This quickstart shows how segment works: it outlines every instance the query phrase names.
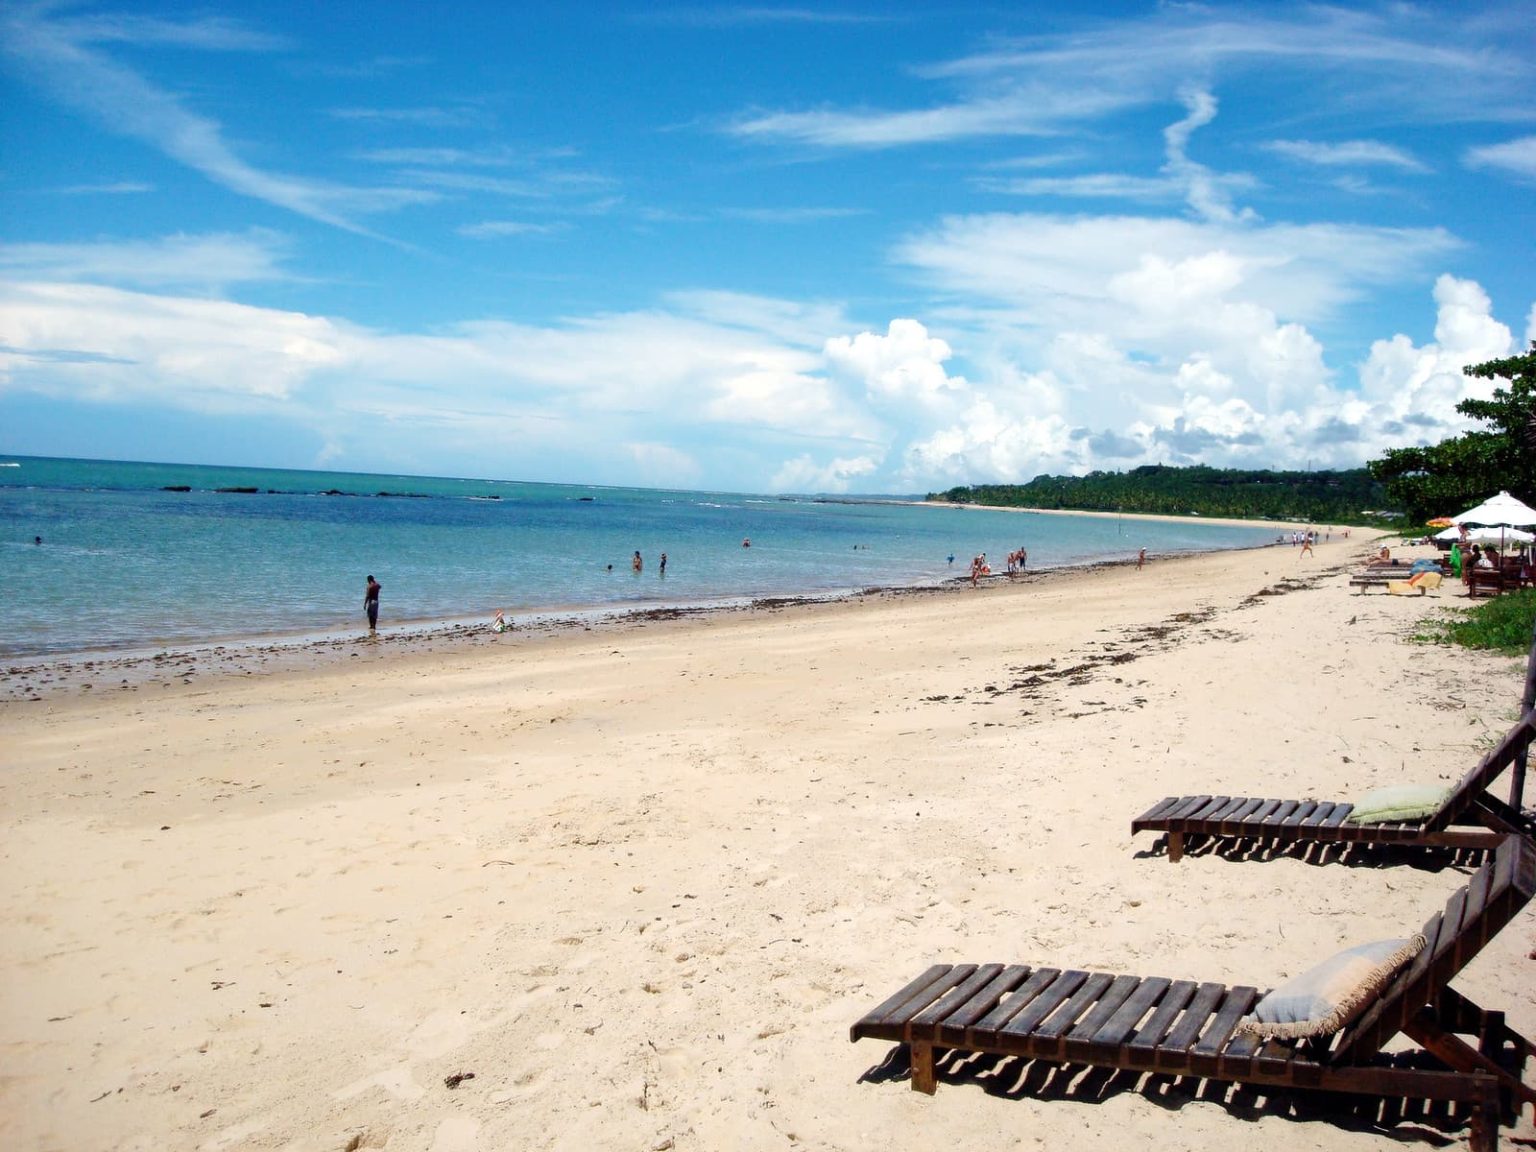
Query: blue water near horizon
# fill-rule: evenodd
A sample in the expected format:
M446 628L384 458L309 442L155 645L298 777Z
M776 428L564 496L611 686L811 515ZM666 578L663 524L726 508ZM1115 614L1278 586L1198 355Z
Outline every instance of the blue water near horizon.
M443 620L489 619L499 607L514 615L702 605L775 597L836 595L866 588L929 585L965 574L970 556L985 551L999 571L1006 552L1025 545L1031 569L1127 559L1143 546L1154 554L1253 547L1274 541L1272 528L908 505L871 498L816 498L410 476L8 456L0 466L0 659L102 650L158 648L286 635L358 631L364 579L371 572L383 583L381 628ZM646 562L640 575L629 568L636 549ZM670 557L664 577L657 566L661 551Z

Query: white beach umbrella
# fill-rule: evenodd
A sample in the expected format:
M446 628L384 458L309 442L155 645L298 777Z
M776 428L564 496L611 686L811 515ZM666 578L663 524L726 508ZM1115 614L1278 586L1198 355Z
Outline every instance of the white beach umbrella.
M1459 525L1494 527L1502 525L1510 527L1536 527L1536 510L1504 491L1500 491L1496 496L1452 519Z
M1486 545L1529 544L1536 538L1532 533L1518 529L1501 526L1495 527L1481 527L1470 529L1466 539L1466 543L1477 543Z

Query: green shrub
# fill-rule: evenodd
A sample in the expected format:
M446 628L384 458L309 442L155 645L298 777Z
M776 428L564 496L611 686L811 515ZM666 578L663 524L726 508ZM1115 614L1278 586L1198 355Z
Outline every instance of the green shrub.
M1526 654L1532 646L1533 629L1536 625L1536 589L1526 589L1492 598L1472 608L1452 610L1449 615L1428 621L1417 638L1427 642L1455 644L1474 649L1490 650L1516 656Z

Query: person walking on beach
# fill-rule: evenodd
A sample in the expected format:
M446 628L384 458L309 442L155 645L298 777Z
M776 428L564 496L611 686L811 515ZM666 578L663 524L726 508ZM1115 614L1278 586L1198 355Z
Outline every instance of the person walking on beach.
M1304 537L1300 553L1297 559L1308 554L1315 554L1313 550L1313 534L1309 532Z
M375 579L374 575L368 574L365 590L365 597L363 605L368 620L370 636L376 634L377 621L379 608L379 598L382 586Z
M1146 559L1146 548L1144 547L1139 550L1137 562L1137 569L1141 570L1144 566Z

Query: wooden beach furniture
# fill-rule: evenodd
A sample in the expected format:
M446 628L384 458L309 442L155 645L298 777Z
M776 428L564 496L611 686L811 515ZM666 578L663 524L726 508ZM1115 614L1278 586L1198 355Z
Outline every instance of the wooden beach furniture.
M1148 831L1166 834L1168 861L1179 862L1191 836L1218 837L1275 843L1373 843L1448 848L1491 848L1505 834L1519 834L1536 840L1536 822L1520 812L1518 791L1507 804L1490 794L1490 786L1503 772L1518 763L1523 767L1529 746L1536 737L1536 712L1527 709L1502 740L1451 788L1435 810L1418 819L1363 823L1348 822L1356 806L1348 801L1276 799L1206 795L1166 797L1132 821L1132 834Z
M1425 946L1327 1035L1289 1040L1262 1038L1238 1027L1262 995L1251 986L1139 977L1017 964L935 965L865 1015L851 1028L851 1039L873 1038L909 1045L912 1088L931 1095L937 1087L936 1055L946 1049L1004 1055L1045 1062L1402 1100L1444 1101L1469 1111L1473 1152L1493 1152L1500 1123L1513 1123L1522 1104L1536 1105L1536 1093L1523 1079L1525 1060L1536 1056L1536 1046L1506 1026L1502 1012L1484 1010L1449 987L1449 982L1536 893L1536 846L1511 836L1423 928ZM1382 1048L1401 1032L1420 1047L1416 1053L1385 1055Z
M1492 568L1484 569L1474 566L1464 570L1464 579L1467 585L1467 596L1472 597L1486 596L1490 597L1500 595L1509 586L1502 570Z
M1383 567L1370 568L1352 573L1349 580L1350 587L1358 589L1362 593L1371 589L1386 589L1390 582L1408 580L1412 570L1406 567Z

